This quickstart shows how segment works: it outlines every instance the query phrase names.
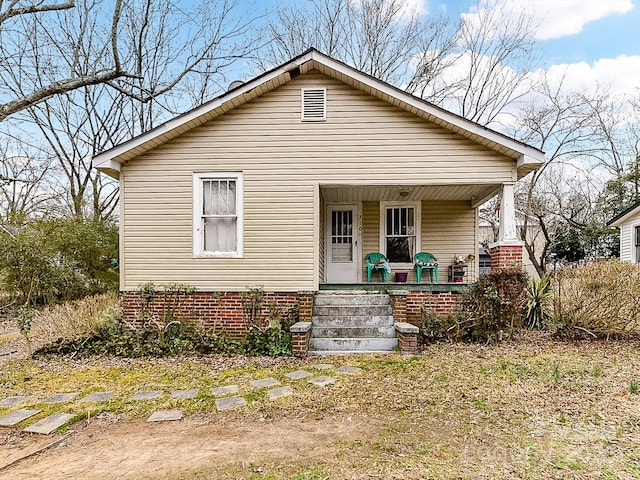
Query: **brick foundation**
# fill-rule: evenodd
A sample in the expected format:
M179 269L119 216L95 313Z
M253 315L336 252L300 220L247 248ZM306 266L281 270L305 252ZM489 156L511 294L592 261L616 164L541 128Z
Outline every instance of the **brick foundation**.
M156 318L160 318L167 309L166 304L170 303L175 316L182 320L190 320L196 322L206 331L212 333L226 333L230 338L238 339L246 336L247 328L244 319L241 294L237 292L198 292L165 299L161 291L145 306L139 292L122 292L124 320L132 324L141 326L143 322L140 313L144 310L151 312ZM277 308L281 315L295 315L297 321L298 314L295 310L302 311L311 318L308 296L306 294L265 292L261 313L261 324L267 324L273 308ZM299 299L303 300L304 306L299 305ZM311 295L311 306L313 301Z
M490 245L488 250L491 260L491 270L493 271L511 267L515 265L522 265L523 261L523 246L520 244L497 244L493 245Z
M406 322L416 325L420 324L423 309L429 310L433 312L437 315L446 315L452 312L455 308L458 302L459 296L459 292L439 292L417 291L411 291L406 299Z

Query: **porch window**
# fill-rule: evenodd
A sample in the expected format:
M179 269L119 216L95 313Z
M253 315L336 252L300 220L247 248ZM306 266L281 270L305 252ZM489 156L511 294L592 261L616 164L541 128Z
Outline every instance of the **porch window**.
M635 227L635 257L635 263L640 263L640 225L636 226Z
M381 243L383 251L391 263L404 263L408 264L413 262L413 257L417 252L416 247L419 243L419 204L386 204L382 205L382 212L381 216L384 222L382 230L383 236Z
M223 256L238 257L242 255L242 175L238 173L194 174L194 215L193 222L194 256Z

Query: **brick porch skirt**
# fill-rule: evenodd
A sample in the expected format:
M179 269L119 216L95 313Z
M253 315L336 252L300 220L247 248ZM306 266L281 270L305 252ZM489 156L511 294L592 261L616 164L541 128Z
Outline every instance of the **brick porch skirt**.
M160 317L167 308L172 308L174 315L181 320L191 320L200 325L206 332L215 333L226 333L230 338L239 339L245 336L247 331L243 313L243 300L239 292L199 292L181 295L165 301L162 292L159 292L145 308ZM273 309L277 308L281 315L290 313L293 309L297 309L299 318L311 320L311 311L313 296L306 292L265 292L262 307L261 316L262 320L266 325ZM125 321L135 325L142 325L139 312L143 311L143 303L139 292L122 292L123 313Z

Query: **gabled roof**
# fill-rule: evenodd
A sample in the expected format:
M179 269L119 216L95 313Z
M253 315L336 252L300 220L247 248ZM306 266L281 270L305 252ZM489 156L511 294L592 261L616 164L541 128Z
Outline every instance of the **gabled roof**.
M639 201L613 218L607 222L607 226L621 227L623 222L635 214L640 212L640 201Z
M96 156L92 159L93 167L117 179L122 164L170 140L266 93L277 88L302 74L315 70L368 93L500 153L517 161L518 178L537 168L545 161L544 152L536 148L464 118L425 101L349 66L314 49L309 50L278 67L233 88L220 96L153 129Z

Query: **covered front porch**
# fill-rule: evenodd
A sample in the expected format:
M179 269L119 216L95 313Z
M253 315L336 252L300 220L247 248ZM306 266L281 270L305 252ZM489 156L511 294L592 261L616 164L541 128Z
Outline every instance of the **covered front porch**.
M516 237L513 182L489 184L419 185L319 185L319 251L318 286L320 290L341 289L358 289L375 290L399 287L415 291L441 291L448 288L455 289L473 282L479 277L480 249L478 207L493 196L501 195L499 241L489 247L494 267L503 266L507 258L517 260L517 255L504 256L504 248L509 247L511 253L519 249L521 262L521 244ZM418 252L430 252L437 260L437 273L432 280L430 272L423 271L420 283L417 278L414 257ZM366 255L377 251L386 256L390 270L387 283L381 268L374 269L369 282L368 277Z

